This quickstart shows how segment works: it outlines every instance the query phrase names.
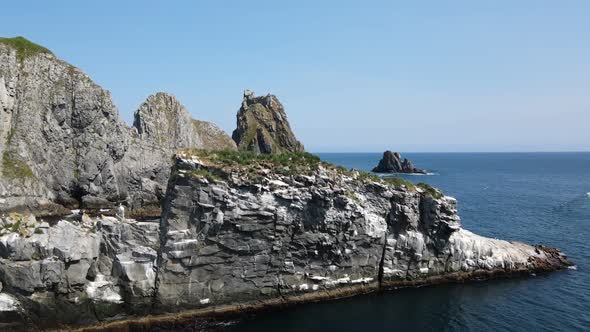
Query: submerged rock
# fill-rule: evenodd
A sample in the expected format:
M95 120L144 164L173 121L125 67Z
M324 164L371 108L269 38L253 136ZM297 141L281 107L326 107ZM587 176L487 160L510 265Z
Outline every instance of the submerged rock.
M388 150L384 152L383 156L379 163L372 171L378 173L417 173L426 174L426 171L414 167L411 161L405 158L402 161L400 154L397 152L393 152Z
M246 89L241 107L237 115L237 127L231 136L241 150L246 150L264 154L274 154L284 152L300 152L304 151L304 147L297 139L291 129L283 106L275 96L270 94L265 96L256 97L252 91Z

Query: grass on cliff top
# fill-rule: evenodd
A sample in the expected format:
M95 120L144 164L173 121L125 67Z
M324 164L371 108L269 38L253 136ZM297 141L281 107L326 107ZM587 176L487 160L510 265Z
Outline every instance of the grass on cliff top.
M249 151L240 150L236 151L232 150L207 151L203 150L197 150L195 151L191 151L190 153L206 159L214 163L224 166L243 166L259 164L268 164L274 166L308 166L317 167L320 162L320 158L310 153L304 152L289 152L277 154L259 154Z
M404 186L410 191L414 191L418 188L422 189L426 195L431 196L436 199L440 199L444 196L442 192L426 183L421 183L415 184L407 180L401 178L395 177L386 177L382 179L386 183L393 185L397 187Z
M422 189L426 192L426 194L431 196L434 198L439 199L443 197L444 196L442 192L439 190L433 187L428 184L424 183L418 183L416 186Z
M24 162L20 160L11 157L11 155L8 151L4 151L2 159L2 173L3 177L11 179L17 179L30 178L35 177L30 167Z
M401 178L395 177L386 177L382 179L385 183L393 185L397 187L399 187L404 186L410 190L415 190L417 186L413 183L407 180Z
M17 59L22 63L25 59L29 57L37 54L44 53L53 54L50 50L40 45L34 43L21 36L10 38L4 38L0 37L0 42L9 46L17 50Z
M277 154L259 154L249 151L237 150L222 150L218 151L196 150L183 150L189 155L194 155L218 166L239 167L261 166L268 167L272 167L278 169L279 173L286 175L306 174L311 171L318 169L319 165L332 169L340 174L351 176L354 171L323 161L317 156L307 152L289 152ZM421 183L415 184L407 180L397 177L389 177L381 178L373 173L357 170L359 174L357 179L363 182L378 182L388 184L397 187L405 186L410 191L414 191L418 188L422 189L426 194L440 200L444 196L441 191L425 183ZM205 177L211 180L219 180L218 176L204 170L193 171L195 176Z
M320 163L320 158L312 154L305 152L289 152L277 154L259 154L249 151L237 150L220 150L216 151L196 150L183 151L188 154L197 156L213 164L223 167L245 167L258 166L274 168L279 172L286 175L304 174L317 169Z

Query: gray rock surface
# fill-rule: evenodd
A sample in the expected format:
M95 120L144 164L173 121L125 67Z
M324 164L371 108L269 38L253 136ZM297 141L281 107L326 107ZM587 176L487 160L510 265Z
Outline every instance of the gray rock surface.
M125 200L133 209L152 208L158 210L169 174L171 156L181 147L220 149L235 149L235 145L229 137L213 124L191 119L187 110L172 96L162 93L152 96L136 111L134 126L130 128L122 121L108 91L103 89L77 68L59 59L47 51L23 54L5 40L0 40L0 154L2 158L0 165L0 211L19 210L33 211L38 214L64 214L64 207L104 208L116 206ZM31 50L40 47L22 39Z
M290 158L273 159L257 157L248 163L231 163L215 154L199 151L180 154L172 171L161 220L140 222L136 220L74 213L65 219L48 222L30 215L13 213L0 217L0 327L16 323L15 329L64 324L79 325L134 316L229 305L229 312L262 303L276 304L344 296L383 289L448 281L555 270L569 265L564 255L554 249L481 237L461 228L454 198L442 195L432 196L432 192L406 184L394 185L355 171L347 172L324 163L310 154L295 154Z
M291 129L283 106L275 96L270 94L265 96L256 97L253 92L249 90L245 90L241 107L237 115L237 126L232 135L233 140L237 143L239 149L252 151L256 153L271 154L285 152L299 152L304 151L304 147L297 139Z
M111 217L92 218L85 215L72 215L66 220L60 220L50 225L37 220L34 216L31 223L12 228L0 237L0 279L3 285L0 295L0 311L8 311L14 314L5 320L0 316L0 324L19 322L19 328L23 328L32 322L37 326L53 326L64 323L94 322L140 311L151 305L154 296L159 244L159 222L140 222L129 219L121 220ZM23 216L15 213L2 219L11 225ZM126 311L123 305L132 305ZM27 228L34 231L26 232Z
M305 161L292 160L289 171L282 165L262 159L246 167L221 163L208 155L187 155L179 157L169 185L161 224L162 244L162 258L158 276L158 302L165 307L224 304L237 301L260 300L302 294L338 293L342 287L391 287L423 282L450 275L460 278L479 273L486 274L542 270L549 266L565 266L564 257L532 246L481 237L461 228L454 198L442 195L436 197L420 187L396 186L381 180L375 180L356 171L346 172L314 160L309 154Z
M376 167L371 171L378 173L417 173L424 174L427 172L417 168L413 165L411 161L406 158L402 159L398 152L393 152L388 150L384 152L383 156Z
M139 108L135 114L134 126L137 130L140 138L144 141L171 151L175 151L181 148L205 148L213 150L230 149L236 150L236 146L232 139L216 126L208 122L193 120L186 109L175 97L161 92L149 97Z

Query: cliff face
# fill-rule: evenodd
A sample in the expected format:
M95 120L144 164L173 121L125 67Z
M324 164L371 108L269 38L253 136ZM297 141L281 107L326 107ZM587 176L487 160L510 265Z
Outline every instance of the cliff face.
M282 105L274 95L269 95L256 98L253 92L245 90L242 105L237 115L237 128L233 131L232 137L237 144L239 149L251 151L264 154L274 154L284 152L299 152L304 151L303 145L297 140L290 127L286 114Z
M461 228L455 201L432 188L396 181L388 183L363 173L343 171L323 163L308 154L295 154L290 157L253 159L246 167L224 155L187 153L179 158L169 184L162 222L162 260L158 275L158 301L165 306L191 306L195 303L220 304L238 300L256 300L280 297L303 293L320 294L332 292L336 294L346 287L375 289L392 286L425 283L438 278L469 278L477 274L488 275L550 269L564 265L563 257L532 246L481 237Z
M103 196L117 201L120 190L114 167L115 163L121 160L125 152L125 128L118 120L118 113L111 101L109 93L95 84L82 72L48 53L38 53L23 58L17 49L0 42L0 99L2 103L2 124L0 128L1 151L3 160L0 184L0 193L6 206L28 205L53 201L70 206L76 204L81 195Z
M97 85L83 72L57 58L47 50L22 38L0 40L0 153L2 157L0 168L0 211L15 210L27 210L42 214L60 214L65 210L61 206L69 207L106 208L126 200L133 207L158 206L168 178L171 157L178 147L213 148L224 147L236 149L228 136L212 124L195 124L184 107L172 97L161 93L151 97L137 110L135 127L129 129L120 118L108 92Z
M419 187L399 180L387 182L363 173L346 171L326 164L310 154L296 153L268 156L229 152L186 151L178 155L169 182L161 222L138 222L130 219L74 215L65 220L48 223L30 216L14 214L0 219L0 278L3 287L0 297L0 323L11 323L15 327L28 325L84 324L133 315L140 315L196 309L190 315L200 315L212 307L228 313L253 308L345 296L395 287L554 270L568 265L567 258L554 249L481 237L461 228L455 200L430 187Z

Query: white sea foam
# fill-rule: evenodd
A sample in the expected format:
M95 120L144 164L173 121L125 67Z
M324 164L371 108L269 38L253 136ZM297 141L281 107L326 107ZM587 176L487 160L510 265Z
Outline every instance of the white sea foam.
M575 265L571 266L569 266L568 269L575 270L577 270L577 266Z
M587 192L586 194L589 199L590 197L590 192Z

